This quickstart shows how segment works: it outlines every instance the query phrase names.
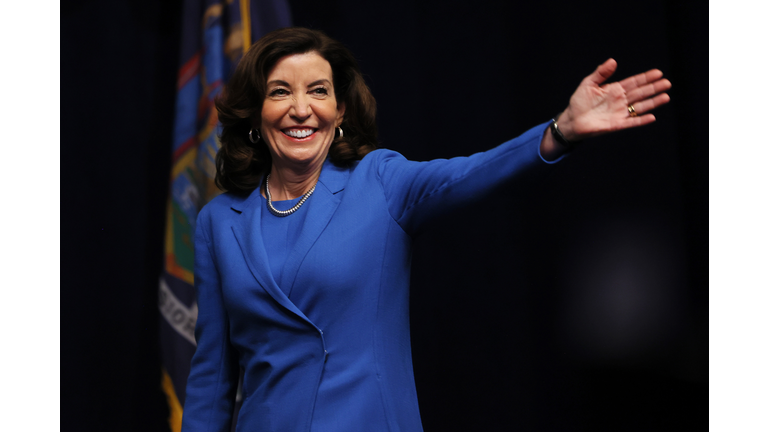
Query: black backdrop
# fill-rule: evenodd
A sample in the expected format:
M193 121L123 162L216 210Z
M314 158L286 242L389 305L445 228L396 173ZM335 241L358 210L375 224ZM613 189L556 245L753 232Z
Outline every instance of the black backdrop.
M444 218L415 240L411 303L414 367L425 431L702 429L707 426L708 228L708 41L706 5L672 1L622 2L601 1L529 3L479 0L474 2L396 1L376 2L292 0L294 24L321 29L346 44L357 57L378 102L381 145L418 160L465 155L491 147L545 121L564 108L578 82L609 56L619 61L618 79L658 66L673 81L672 104L657 110L657 124L588 141L548 176L509 186L481 203ZM166 410L160 387L156 289L161 268L179 32L180 1L81 1L62 3L62 245L62 430L166 431Z

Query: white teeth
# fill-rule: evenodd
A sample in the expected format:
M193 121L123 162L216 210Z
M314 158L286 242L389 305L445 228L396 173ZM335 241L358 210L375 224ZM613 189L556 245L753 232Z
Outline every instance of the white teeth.
M312 134L314 131L313 129L307 129L301 130L289 129L284 132L284 133L289 136L296 138L303 138L308 136Z

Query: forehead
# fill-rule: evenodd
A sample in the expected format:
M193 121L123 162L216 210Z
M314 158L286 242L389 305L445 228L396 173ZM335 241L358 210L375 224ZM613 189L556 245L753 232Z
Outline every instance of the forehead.
M307 52L309 53L294 54L283 57L277 62L270 72L267 78L268 83L274 80L284 81L298 84L308 80L310 82L322 79L326 79L332 82L332 69L328 61L315 52Z

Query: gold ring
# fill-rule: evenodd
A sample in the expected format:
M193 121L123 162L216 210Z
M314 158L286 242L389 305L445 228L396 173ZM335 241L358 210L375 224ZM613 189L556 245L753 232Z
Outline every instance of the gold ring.
M636 114L635 109L633 105L629 105L627 108L629 112L629 116L632 117L637 117L637 112Z

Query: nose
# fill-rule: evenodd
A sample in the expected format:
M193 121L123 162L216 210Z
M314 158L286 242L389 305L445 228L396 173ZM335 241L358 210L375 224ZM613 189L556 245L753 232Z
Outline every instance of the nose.
M289 113L297 122L302 122L306 120L311 116L312 112L311 103L311 99L305 95L298 95L293 98L293 103L291 109Z

